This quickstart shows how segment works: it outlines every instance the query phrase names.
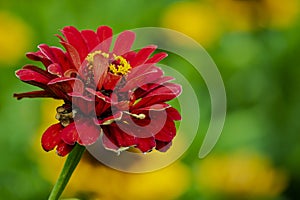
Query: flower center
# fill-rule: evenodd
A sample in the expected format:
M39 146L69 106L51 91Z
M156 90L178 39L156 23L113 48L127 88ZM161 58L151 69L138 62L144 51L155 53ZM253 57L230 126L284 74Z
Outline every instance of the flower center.
M63 106L60 106L56 108L57 113L56 114L55 118L60 121L61 125L65 127L69 125L74 119L75 115L77 112L76 110L72 110L72 108L71 107L66 105L65 103Z
M125 58L121 57L123 56L118 56L114 55L115 60L109 65L109 69L111 73L113 73L115 75L127 75L125 74L129 73L130 69L132 68Z

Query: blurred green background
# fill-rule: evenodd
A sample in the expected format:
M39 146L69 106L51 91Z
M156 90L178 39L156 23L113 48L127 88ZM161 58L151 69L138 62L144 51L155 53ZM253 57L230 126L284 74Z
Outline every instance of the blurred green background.
M13 99L12 94L16 92L30 91L34 88L22 83L15 77L14 71L31 62L24 57L26 52L37 50L37 45L41 43L59 46L58 40L55 36L63 26L72 25L80 29L95 29L100 25L110 25L116 34L122 30L148 26L172 28L189 35L205 47L217 65L223 78L227 94L228 106L226 122L222 135L215 148L207 158L199 160L197 155L201 139L205 133L209 116L209 96L203 81L193 77L193 70L182 60L171 57L165 60L165 64L183 69L183 73L198 91L203 120L199 130L199 137L177 163L164 171L145 175L132 175L120 173L92 163L82 167L82 173L74 179L66 196L84 199L189 199L193 200L204 199L259 199L292 200L300 198L300 125L299 121L300 105L300 41L299 0L201 0L187 1L167 0L155 1L137 0L127 1L117 0L107 1L85 0L42 1L0 0L0 7L0 159L0 200L46 199L53 183L53 176L48 170L60 171L53 160L39 157L42 147L35 147L36 139L49 124L45 117L53 118L51 111L55 109L40 99L27 99L20 101ZM103 182L91 181L89 176L99 177ZM87 178L94 187L82 184Z

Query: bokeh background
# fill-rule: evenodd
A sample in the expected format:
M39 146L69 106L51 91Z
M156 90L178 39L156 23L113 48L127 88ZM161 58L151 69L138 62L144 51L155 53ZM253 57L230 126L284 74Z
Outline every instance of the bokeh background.
M205 158L200 160L197 156L209 119L209 95L202 79L193 77L193 69L183 60L171 56L163 63L179 68L197 91L200 103L202 120L197 137L187 152L174 164L157 172L142 174L127 174L113 170L102 165L86 154L74 174L64 196L82 199L142 199L189 199L194 200L205 199L253 199L292 200L300 198L300 69L300 41L299 0L193 0L188 1L168 0L153 1L141 0L124 1L120 0L105 1L87 0L40 1L30 0L0 0L0 190L0 199L13 200L46 199L65 159L57 157L54 152L44 153L38 142L42 133L54 120L55 109L59 102L49 100L27 99L20 101L12 98L12 93L33 90L31 86L22 83L14 76L14 71L31 62L24 57L27 51L36 51L38 44L60 45L54 35L64 26L73 25L80 29L95 29L100 25L110 25L116 33L123 30L149 26L170 28L183 32L197 41L207 50L217 65L223 78L227 93L228 107L226 121L223 132L214 150Z

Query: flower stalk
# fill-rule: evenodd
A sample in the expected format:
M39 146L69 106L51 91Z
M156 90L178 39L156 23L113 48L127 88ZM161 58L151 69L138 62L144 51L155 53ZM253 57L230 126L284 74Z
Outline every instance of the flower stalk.
M68 156L66 160L62 170L57 181L54 186L52 190L48 199L49 200L58 200L65 188L72 174L79 162L86 148L85 147L85 146L80 145L77 143L74 148Z

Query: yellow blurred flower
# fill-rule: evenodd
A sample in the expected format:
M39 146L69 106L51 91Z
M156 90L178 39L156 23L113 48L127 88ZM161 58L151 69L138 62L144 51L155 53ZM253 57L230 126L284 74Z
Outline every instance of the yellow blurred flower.
M268 159L256 154L239 152L241 153L219 156L210 156L199 162L198 168L197 180L199 184L199 188L205 193L229 195L235 197L253 197L274 197L280 194L285 188L287 184L287 177L285 173L273 167Z
M14 63L19 59L24 56L30 45L32 32L29 26L22 20L16 16L11 13L4 11L0 11L0 48L0 63L2 63L6 65Z
M99 162L86 151L83 157L73 174L68 184L63 196L68 197L74 197L87 196L91 199L119 200L136 199L150 200L155 199L175 199L185 191L189 185L190 181L190 173L188 169L184 164L177 162L165 168L155 172L140 174L133 174L121 172L110 168L104 165ZM65 158L57 156L54 152L44 152L41 148L39 136L34 145L38 160L41 172L45 178L54 184L64 163ZM55 114L55 108L63 103L62 101L48 101L46 99L42 105L42 126L39 132L41 133L52 123L56 123L54 118Z
M299 10L298 0L288 0L284 1L278 0L209 0L214 7L215 7L216 13L231 30L238 30L247 31L257 29L263 27L272 27L281 28L286 27L292 24L296 18Z
M218 39L221 30L219 20L213 11L210 6L198 3L199 2L179 2L170 6L165 12L162 18L162 27L173 29L183 33L191 37L197 41L205 47L209 46ZM176 38L173 39L176 41Z
M193 1L195 2L182 1L173 4L167 8L161 20L161 24L163 27L173 29L183 33L193 38L205 47L208 47L218 40L222 33L227 30L242 31L249 31L267 27L276 28L284 28L290 26L297 19L299 12L299 5L298 0L288 0L283 2L280 0L210 0L200 1ZM172 39L176 42L182 42L180 41L176 41L176 37Z

